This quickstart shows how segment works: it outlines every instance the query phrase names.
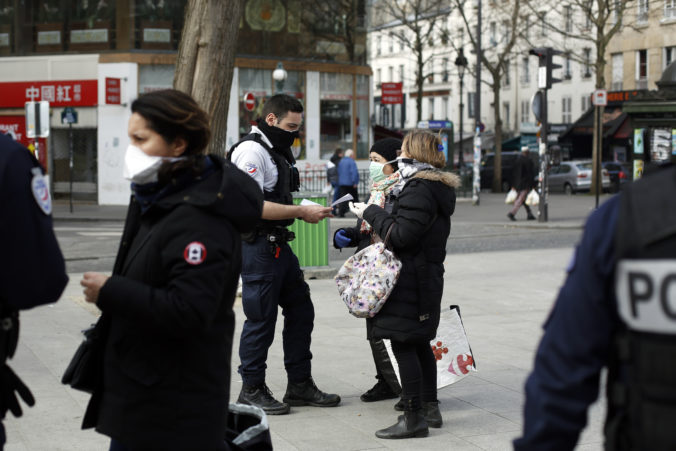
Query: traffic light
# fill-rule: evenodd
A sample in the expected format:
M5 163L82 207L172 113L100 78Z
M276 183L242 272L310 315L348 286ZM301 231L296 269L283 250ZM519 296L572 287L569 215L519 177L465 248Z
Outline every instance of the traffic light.
M538 88L545 89L550 89L553 83L561 82L562 79L554 78L552 72L554 69L558 69L563 66L553 62L553 56L560 55L564 52L547 47L538 47L530 50L529 54L537 56L539 60L538 79Z

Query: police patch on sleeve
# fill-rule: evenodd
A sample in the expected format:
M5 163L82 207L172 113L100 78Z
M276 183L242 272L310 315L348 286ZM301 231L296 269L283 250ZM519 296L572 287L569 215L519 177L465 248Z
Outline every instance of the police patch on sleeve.
M253 176L254 175L255 175L258 170L258 166L255 163L251 162L247 162L245 165L245 169L248 174Z
M187 263L193 265L198 265L204 262L206 258L207 252L206 248L201 242L195 241L188 244L184 250L184 258Z
M49 215L52 213L52 203L48 185L46 179L39 168L37 167L32 169L33 177L31 181L31 190L37 204L44 214Z

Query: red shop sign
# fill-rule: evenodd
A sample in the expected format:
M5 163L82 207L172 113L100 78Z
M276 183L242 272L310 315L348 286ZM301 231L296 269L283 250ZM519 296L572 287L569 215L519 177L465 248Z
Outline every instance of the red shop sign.
M105 103L110 104L121 105L121 78L110 78L106 77L105 80Z
M403 95L402 93L403 83L399 82L390 82L386 83L381 83L381 104L399 104L403 103Z
M66 81L53 81L11 82L0 83L0 108L23 108L27 101L48 101L51 107L80 106L96 106L98 102L98 80L74 80Z

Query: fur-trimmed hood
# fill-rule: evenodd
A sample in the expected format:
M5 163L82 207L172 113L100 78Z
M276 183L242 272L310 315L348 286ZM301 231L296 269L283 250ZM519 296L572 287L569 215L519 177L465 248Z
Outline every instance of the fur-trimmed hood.
M457 188L461 186L461 181L458 175L452 173L439 170L422 170L414 174L412 178L420 178L432 181L439 181L452 188Z

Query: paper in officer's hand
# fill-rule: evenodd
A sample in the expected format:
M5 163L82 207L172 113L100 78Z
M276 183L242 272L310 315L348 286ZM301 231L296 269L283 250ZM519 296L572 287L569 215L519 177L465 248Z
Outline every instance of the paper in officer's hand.
M339 204L344 202L353 200L353 196L349 193L341 197L331 204L331 207L333 207Z
M302 199L300 203L301 207L302 206L312 205L321 206L321 204L315 202L307 199Z

